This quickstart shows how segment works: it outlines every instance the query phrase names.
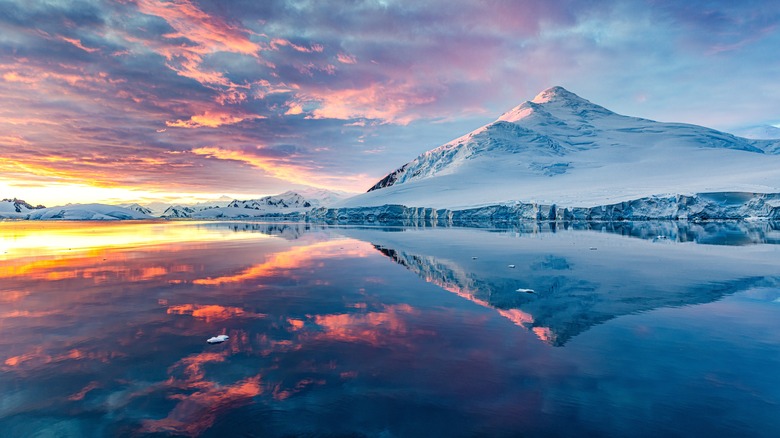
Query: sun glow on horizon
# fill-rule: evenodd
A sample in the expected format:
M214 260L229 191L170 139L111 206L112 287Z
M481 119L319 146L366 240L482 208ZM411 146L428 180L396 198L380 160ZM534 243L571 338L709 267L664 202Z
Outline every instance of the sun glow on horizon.
M49 183L20 183L0 180L0 199L11 198L21 199L33 205L43 205L47 208L69 204L81 204L98 203L114 205L136 203L143 205L158 203L174 205L179 204L195 204L205 202L211 202L223 199L235 200L257 199L265 196L274 195L289 190L297 190L294 185L284 190L247 193L248 192L187 192L155 191L125 187L107 187L76 183L53 182Z

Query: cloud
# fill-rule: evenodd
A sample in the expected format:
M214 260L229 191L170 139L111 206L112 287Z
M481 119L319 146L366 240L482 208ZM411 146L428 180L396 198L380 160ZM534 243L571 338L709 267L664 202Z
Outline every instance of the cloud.
M358 60L354 56L343 53L338 53L337 56L337 60L342 63L345 64L356 64Z
M91 53L97 52L100 49L85 47L80 40L72 38L68 38L60 35L60 39L71 44L80 49L86 52Z
M418 92L411 85L381 84L371 84L364 88L332 90L312 90L305 98L317 103L318 107L312 111L312 117L319 118L349 120L358 118L377 119L387 123L408 124L419 116L413 111L418 106L434 102L435 96Z
M295 155L282 158L277 158L270 156L257 155L263 153L263 148L257 149L252 153L241 150L232 150L209 146L192 149L193 154L213 159L240 162L263 171L270 176L294 184L299 184L317 188L333 188L340 190L353 191L356 185L365 186L374 179L364 174L350 175L332 175L312 163L307 163L302 160L295 160Z
M780 6L772 2L668 2L657 0L609 1L597 4L570 0L392 1L356 0L343 5L326 2L155 0L49 2L6 0L0 19L0 80L1 184L27 194L20 184L69 184L73 187L113 187L119 190L153 190L161 177L177 191L264 193L287 190L285 185L303 183L353 190L368 187L385 173L422 152L476 128L549 86L561 85L617 112L656 119L689 122L720 128L777 123L780 92L774 85L780 64L772 55L780 42ZM296 152L282 158L269 152L292 145ZM125 164L120 175L115 170L116 162ZM174 156L167 151L189 152Z
M174 122L166 121L166 126L171 127L194 128L199 128L203 127L216 128L220 126L239 123L245 120L252 120L265 118L264 116L256 115L237 115L221 112L211 112L207 111L202 114L191 116L189 120L183 120L179 119Z

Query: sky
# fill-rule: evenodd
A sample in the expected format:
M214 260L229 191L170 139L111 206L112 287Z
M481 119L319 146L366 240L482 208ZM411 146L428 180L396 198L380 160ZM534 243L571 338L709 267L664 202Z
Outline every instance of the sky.
M383 176L421 153L473 130L556 84L618 113L657 120L692 123L737 133L760 126L780 125L780 1L547 0L364 0L325 1L309 0L0 0L0 198L15 197L50 206L73 202L195 202L224 196L246 199L311 187L362 193Z

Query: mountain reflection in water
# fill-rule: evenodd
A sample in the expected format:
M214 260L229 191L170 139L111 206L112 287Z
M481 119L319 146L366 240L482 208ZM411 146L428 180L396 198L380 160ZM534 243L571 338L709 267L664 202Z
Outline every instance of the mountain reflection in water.
M225 436L352 435L383 436L488 435L569 436L580 434L623 436L642 429L649 435L769 435L780 426L772 407L780 403L780 381L769 372L780 364L778 252L772 224L726 224L725 231L706 224L656 224L602 226L599 231L540 227L523 230L427 229L352 227L247 222L34 223L0 223L0 428L11 436L129 436L148 435ZM204 340L222 333L231 337L224 344L208 345ZM743 246L720 245L719 236Z

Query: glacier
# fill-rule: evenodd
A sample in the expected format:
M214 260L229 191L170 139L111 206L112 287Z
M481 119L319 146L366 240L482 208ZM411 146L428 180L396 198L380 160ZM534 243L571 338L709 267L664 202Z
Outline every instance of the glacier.
M718 192L686 195L653 196L611 204L589 207L566 207L553 204L521 203L501 204L462 209L441 209L387 205L363 207L319 208L310 212L307 217L309 221L339 224L377 224L415 226L484 226L499 225L516 226L528 221L626 221L649 220L686 220L696 222L712 220L759 220L780 221L780 193L771 194L732 192Z

